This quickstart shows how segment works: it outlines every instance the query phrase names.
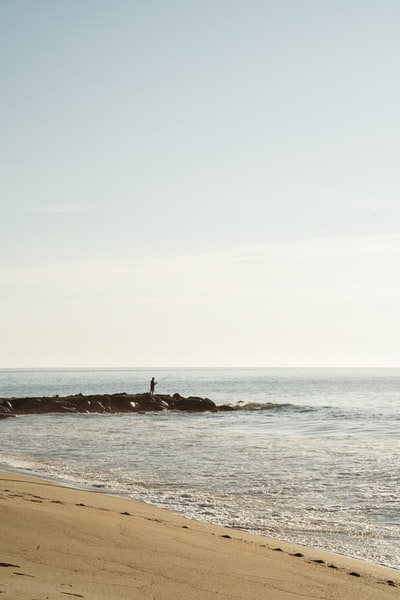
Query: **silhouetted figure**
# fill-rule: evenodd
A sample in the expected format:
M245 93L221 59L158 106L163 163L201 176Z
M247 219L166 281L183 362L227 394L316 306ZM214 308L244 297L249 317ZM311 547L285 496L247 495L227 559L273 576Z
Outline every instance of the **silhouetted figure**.
M153 376L150 382L150 392L151 396L154 396L154 393L155 387L157 384L154 377Z

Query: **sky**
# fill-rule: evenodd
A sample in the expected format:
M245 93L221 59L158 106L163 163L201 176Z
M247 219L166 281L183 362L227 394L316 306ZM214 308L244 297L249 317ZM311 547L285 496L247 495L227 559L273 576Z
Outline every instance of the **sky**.
M400 78L398 70L400 5L396 0L61 0L0 0L0 368L116 367L398 367L400 363L400 285L397 267L400 263Z

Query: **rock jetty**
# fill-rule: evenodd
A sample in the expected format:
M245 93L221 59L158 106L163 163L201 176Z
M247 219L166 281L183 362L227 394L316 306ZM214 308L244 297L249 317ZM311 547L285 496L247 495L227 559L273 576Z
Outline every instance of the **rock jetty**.
M115 394L89 395L78 394L69 396L10 398L0 398L0 419L19 415L38 414L48 414L55 413L59 414L84 413L142 413L156 411L161 411L214 412L233 410L233 408L227 405L218 406L210 399L198 397L183 397L176 393L171 396L158 394L153 396L149 393L138 394L116 393Z

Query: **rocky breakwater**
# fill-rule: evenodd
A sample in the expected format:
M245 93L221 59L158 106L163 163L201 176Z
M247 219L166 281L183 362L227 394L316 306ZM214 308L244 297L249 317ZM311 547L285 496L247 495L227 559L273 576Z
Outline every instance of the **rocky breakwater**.
M80 413L142 413L154 411L166 411L171 410L191 412L216 412L233 409L229 406L217 406L213 401L206 398L194 397L183 397L176 393L172 396L159 394L152 396L148 393L138 394L117 393L113 394L91 395L78 394L69 396L10 398L0 398L0 419L19 415L59 413L63 414Z

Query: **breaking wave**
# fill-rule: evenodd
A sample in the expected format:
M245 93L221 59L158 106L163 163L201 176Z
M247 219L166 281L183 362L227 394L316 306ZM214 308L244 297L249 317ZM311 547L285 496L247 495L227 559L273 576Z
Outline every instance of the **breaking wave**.
M238 401L240 402L227 404L231 410L240 411L247 411L251 412L258 411L283 411L308 412L313 412L319 409L316 407L295 405L287 402L279 403L268 402L264 402Z

